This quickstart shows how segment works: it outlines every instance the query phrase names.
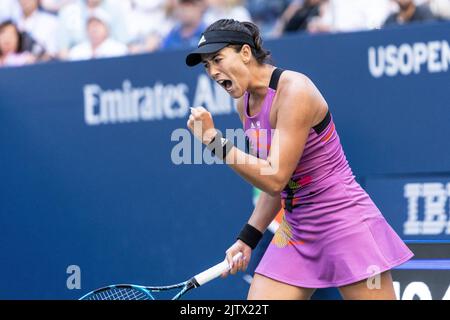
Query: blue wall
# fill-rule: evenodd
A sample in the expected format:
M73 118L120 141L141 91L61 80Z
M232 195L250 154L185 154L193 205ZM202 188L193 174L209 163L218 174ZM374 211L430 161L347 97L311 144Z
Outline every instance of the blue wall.
M240 127L231 99L206 77L201 67L189 69L184 65L185 52L163 52L149 55L71 63L58 63L0 70L0 293L1 299L73 299L94 288L113 282L162 284L181 281L219 261L252 210L252 188L223 165L174 165L171 160L171 149L179 142L171 140L171 133L178 128L185 128L189 107L202 103L214 113L216 123L220 129ZM445 212L431 213L436 215L438 229L449 221L450 173L450 126L449 25L443 23L404 28L348 34L309 36L298 35L267 42L278 66L303 72L315 82L329 103L348 158L356 175L403 239L450 239L450 232L443 227L441 232L430 234L419 228L416 234L404 234L404 225L413 206L408 207L405 185L418 184L416 200L419 212L416 220L421 223L433 201L445 207ZM188 298L205 299L240 299L246 296L247 284L238 276L223 280L217 280L192 293ZM78 265L81 270L81 290L66 288L68 265ZM426 183L439 183L433 188L423 188Z

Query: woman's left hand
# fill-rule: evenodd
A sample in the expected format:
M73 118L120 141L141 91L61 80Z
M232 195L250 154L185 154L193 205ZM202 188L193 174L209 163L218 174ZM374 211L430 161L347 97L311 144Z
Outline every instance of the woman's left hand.
M210 143L217 133L217 131L214 126L214 124L211 113L206 110L205 108L201 107L197 107L195 108L191 108L191 113L188 120L187 125L195 137L199 139L202 143L206 144L206 145Z

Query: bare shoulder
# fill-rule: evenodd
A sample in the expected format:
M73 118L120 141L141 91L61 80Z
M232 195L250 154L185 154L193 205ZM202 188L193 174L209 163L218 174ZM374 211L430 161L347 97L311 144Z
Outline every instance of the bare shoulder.
M290 70L285 70L282 74L280 78L280 84L281 86L285 86L291 84L296 84L299 86L306 85L311 81L305 74L298 72Z
M328 110L328 105L320 92L311 79L307 76L298 72L287 70L280 77L277 93L277 104L280 109L284 108L289 109L289 113L294 113L302 116L308 116L311 120L313 125L315 125L321 121L325 116Z
M304 98L311 99L317 98L322 95L309 77L301 73L293 71L287 70L281 75L279 82L279 91L284 94L300 96Z

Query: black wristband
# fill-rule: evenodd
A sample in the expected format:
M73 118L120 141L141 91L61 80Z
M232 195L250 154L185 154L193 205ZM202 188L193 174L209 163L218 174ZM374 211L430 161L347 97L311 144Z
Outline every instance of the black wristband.
M263 233L259 231L259 230L249 224L246 224L242 229L237 238L238 239L239 239L245 243L253 249L255 249L257 245L261 239L263 235Z
M227 154L229 153L233 146L232 142L225 138L224 139L222 135L219 131L217 133L211 141L206 147L212 152L212 154L218 157L223 160L224 160Z

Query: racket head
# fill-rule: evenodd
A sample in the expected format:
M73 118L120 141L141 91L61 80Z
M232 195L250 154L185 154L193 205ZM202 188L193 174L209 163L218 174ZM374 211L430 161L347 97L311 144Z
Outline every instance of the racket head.
M117 285L112 285L95 290L90 292L79 299L80 300L155 300L151 292L144 287L135 285L125 284L119 284Z

